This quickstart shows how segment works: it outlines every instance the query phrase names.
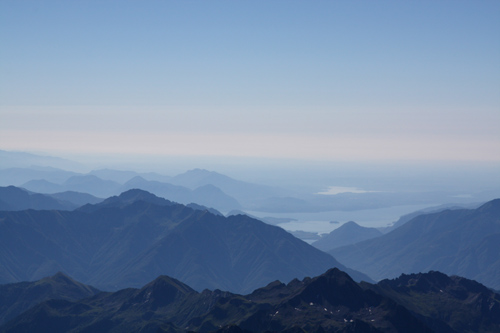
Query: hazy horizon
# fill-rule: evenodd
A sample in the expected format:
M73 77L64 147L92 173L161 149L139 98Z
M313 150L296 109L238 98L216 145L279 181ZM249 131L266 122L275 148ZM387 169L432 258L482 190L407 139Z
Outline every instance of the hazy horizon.
M399 161L417 163L421 161L452 162L500 161L500 44L498 40L500 3L493 1L471 2L400 1L318 2L283 1L221 2L164 1L76 2L52 1L47 3L3 1L0 5L0 42L4 47L0 55L0 149L39 152L60 156L147 156L214 159L230 164L237 159L370 162Z

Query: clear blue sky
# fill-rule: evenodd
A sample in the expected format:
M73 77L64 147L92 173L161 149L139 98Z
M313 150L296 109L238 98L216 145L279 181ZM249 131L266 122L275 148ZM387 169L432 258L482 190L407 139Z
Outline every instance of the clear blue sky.
M340 160L500 160L500 1L115 1L5 1L0 1L0 149L50 152L273 157Z

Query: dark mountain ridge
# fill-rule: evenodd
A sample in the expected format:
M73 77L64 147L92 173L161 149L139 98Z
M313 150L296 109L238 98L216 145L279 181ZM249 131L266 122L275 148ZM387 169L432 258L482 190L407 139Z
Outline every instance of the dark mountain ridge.
M205 332L232 329L257 332L274 331L382 332L431 332L425 324L406 309L390 299L367 289L363 289L345 273L337 269L331 269L316 278L306 278L301 281L296 279L287 284L276 281L245 296L217 290L205 290L199 293L175 279L165 276L160 276L140 289L126 289L111 293L102 293L76 302L60 301L47 301L29 310L0 329L5 332L26 331L35 330L40 331L63 332L71 330L101 332L157 332L165 331L174 332L197 331Z

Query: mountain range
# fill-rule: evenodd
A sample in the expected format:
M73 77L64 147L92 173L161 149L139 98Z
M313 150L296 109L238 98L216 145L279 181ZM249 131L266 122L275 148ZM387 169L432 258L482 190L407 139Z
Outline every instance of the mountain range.
M289 281L293 279L316 275L334 266L347 271L358 280L371 281L369 277L351 270L340 264L331 256L294 237L282 229L242 215L226 217L211 213L207 210L198 210L160 198L141 190L130 190L118 196L111 197L95 205L88 204L73 211L48 210L0 211L0 283L32 281L59 271L66 273L78 280L104 290L115 290L127 287L138 287L160 275L168 275L187 283L197 290L208 288L227 290L233 292L249 292L273 280Z
M227 212L236 209L273 213L321 212L336 210L348 210L371 209L401 205L431 205L437 202L447 202L452 198L450 193L443 191L417 192L413 191L396 192L372 191L364 193L340 193L333 195L326 195L309 188L284 188L241 181L213 171L194 169L172 177L153 173L142 173L123 170L101 169L85 173L79 173L48 167L33 166L28 168L24 167L0 169L0 186L12 185L24 188L34 192L50 194L67 191L84 192L102 198L118 194L132 187L123 185L138 176L149 187L145 189L163 197L169 186L171 191L176 186L183 188L176 193L181 197L167 197L167 199L186 204L193 202L211 206L210 200L214 201L214 208ZM488 199L494 197L495 191L475 194L480 202L483 197ZM159 188L159 192L154 192L152 188ZM469 200L453 197L454 200ZM145 182L158 182L155 184L149 184ZM198 193L192 192L200 188Z
M69 300L61 298L43 301L0 327L1 332L183 332L191 331L206 332L400 332L498 332L500 328L500 296L477 282L454 276L450 277L438 272L405 275L393 280L384 280L375 285L366 282L356 283L346 273L334 268L316 277L293 280L287 284L275 281L246 295L241 295L219 290L198 292L179 281L167 276L160 276L139 289L129 288L113 292L103 292L80 299ZM33 284L27 284L24 291L17 286L21 294L18 302L23 302ZM58 280L70 279L58 273ZM1 286L9 290L13 285ZM93 293L95 289L88 288L88 293ZM65 283L62 289L69 289Z
M398 228L382 236L328 251L339 261L365 273L377 280L395 277L402 273L415 273L435 270L476 280L491 288L500 289L500 199L494 199L475 209L465 209L445 210L440 212L416 216Z

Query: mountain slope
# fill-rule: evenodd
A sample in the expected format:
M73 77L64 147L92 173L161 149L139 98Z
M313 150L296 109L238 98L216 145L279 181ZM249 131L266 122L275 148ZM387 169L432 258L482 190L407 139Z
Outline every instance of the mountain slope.
M375 228L369 228L363 227L359 225L352 221L351 221L344 224L338 228L326 235L324 235L318 240L311 244L315 247L323 251L327 252L336 248L360 242L369 239L378 237L382 235L380 231Z
M463 276L470 279L474 279L494 289L500 289L500 199L496 199L485 204L476 209L447 210L431 214L420 215L393 231L380 237L330 251L335 258L355 269L361 270L376 279L393 278L402 273L414 273L438 270L448 274Z
M196 289L216 288L239 292L248 292L277 278L284 281L318 274L332 267L345 268L332 257L295 238L282 229L245 216L234 216L227 218L173 203L141 190L131 190L96 205L87 205L73 211L38 211L0 212L0 283L37 279L63 270L78 280L105 290L114 290L126 287L138 287L160 275L168 275L188 283ZM355 271L346 270L357 279L371 280Z
M53 276L45 278L35 282L24 282L2 285L0 285L0 325L17 316L23 312L41 302L51 299L62 299L72 301L82 299L96 294L100 291L90 286L82 284L59 272Z

